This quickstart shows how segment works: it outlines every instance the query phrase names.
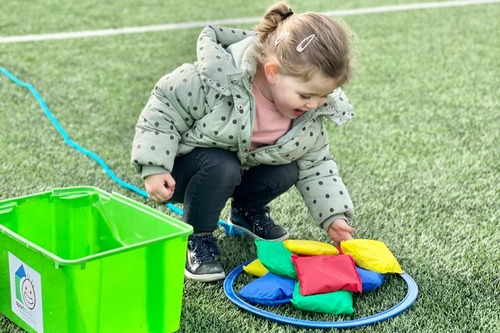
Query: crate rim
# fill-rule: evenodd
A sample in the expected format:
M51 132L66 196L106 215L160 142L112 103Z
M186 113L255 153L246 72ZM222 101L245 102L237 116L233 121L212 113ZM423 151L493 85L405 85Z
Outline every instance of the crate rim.
M163 236L157 237L140 242L105 251L75 259L64 259L45 249L23 237L1 224L0 225L0 232L21 243L29 249L35 250L55 262L56 269L62 266L74 266L79 265L83 270L88 262L103 258L118 253L126 252L135 249L167 239L172 239L181 236L187 236L193 232L193 227L179 220L175 219L178 223L173 223L170 219L174 218L167 215L151 207L139 202L133 200L119 193L113 191L110 193L96 187L88 186L74 186L76 187L55 188L51 190L19 197L0 200L0 209L3 204L16 201L18 199L22 199L39 196L50 193L54 194L66 190L81 190L97 192L102 195L116 200L122 202L127 205L132 205L136 208L147 214L155 216L163 220L164 223L172 224L181 229L176 232Z

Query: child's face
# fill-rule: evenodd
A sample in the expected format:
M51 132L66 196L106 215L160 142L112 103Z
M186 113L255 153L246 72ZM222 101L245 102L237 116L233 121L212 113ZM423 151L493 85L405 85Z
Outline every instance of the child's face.
M321 75L317 71L309 80L305 82L296 77L278 74L277 73L274 79L269 81L269 91L278 110L283 116L290 119L294 119L307 112L315 109L323 105L326 101L326 96L339 87L335 79Z

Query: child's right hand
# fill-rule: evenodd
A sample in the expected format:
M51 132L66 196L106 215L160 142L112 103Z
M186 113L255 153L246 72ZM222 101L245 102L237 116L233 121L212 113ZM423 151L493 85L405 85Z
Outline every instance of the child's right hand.
M149 195L150 199L156 202L161 203L168 201L172 197L175 190L175 185L176 183L170 173L164 173L160 174L155 174L145 177L145 188Z
M351 227L347 222L346 220L342 219L336 219L330 226L328 230L328 233L332 241L338 244L345 240L350 240L354 238L350 235L355 231L355 228Z

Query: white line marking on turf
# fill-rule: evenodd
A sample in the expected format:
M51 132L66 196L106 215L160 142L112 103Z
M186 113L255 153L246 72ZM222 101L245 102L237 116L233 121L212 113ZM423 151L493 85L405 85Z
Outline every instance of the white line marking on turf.
M150 32L196 28L201 28L210 25L229 25L238 24L255 23L259 21L261 17L250 17L248 18L238 18L217 20L205 21L185 22L168 24L137 27L127 27L115 29L109 29L86 31L43 34L0 37L0 44L8 43L29 42L51 40L71 39L80 38L132 34ZM392 5L376 7L354 9L336 10L323 13L329 16L347 16L413 10L442 8L486 4L500 3L500 0L461 0L457 1L450 1Z

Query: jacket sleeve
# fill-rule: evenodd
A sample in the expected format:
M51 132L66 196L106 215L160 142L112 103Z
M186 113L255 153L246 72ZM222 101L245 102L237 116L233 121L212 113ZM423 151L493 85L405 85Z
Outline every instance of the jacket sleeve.
M304 199L305 203L318 226L327 231L331 223L335 220L340 218L347 220L354 216L353 204L346 188L339 174L338 168L337 164L330 153L329 143L327 132L323 129L316 143L315 148L302 157L298 160L299 172L299 176L296 186Z
M203 86L195 66L191 64L185 64L160 79L155 86L147 103L143 109L136 124L131 157L132 162L143 178L152 174L168 172L172 170L181 137L186 131L192 127L195 119L200 118L204 110L204 99Z

